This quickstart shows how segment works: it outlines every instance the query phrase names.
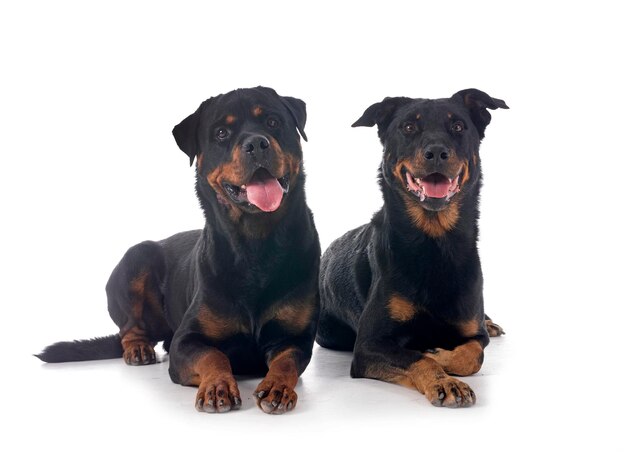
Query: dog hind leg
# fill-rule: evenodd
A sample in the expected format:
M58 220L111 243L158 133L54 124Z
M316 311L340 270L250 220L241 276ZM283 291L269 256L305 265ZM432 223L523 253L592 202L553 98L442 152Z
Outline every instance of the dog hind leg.
M143 242L130 248L113 271L106 287L109 313L114 322L119 326L124 360L128 365L142 365L156 363L156 357L154 347L157 342L164 340L169 343L173 333L166 321L163 306L162 282L165 276L165 259L160 245L154 242Z

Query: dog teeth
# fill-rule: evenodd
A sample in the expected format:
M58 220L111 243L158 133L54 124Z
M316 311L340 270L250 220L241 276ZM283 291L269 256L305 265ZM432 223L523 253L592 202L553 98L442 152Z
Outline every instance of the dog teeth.
M454 190L450 190L447 195L446 200L448 200L457 193L460 192L460 188L458 185Z
M413 179L415 180L417 184L420 188L420 191L418 192L420 201L423 202L426 198L425 191L424 193L424 188L422 187L422 183L421 179L417 178Z

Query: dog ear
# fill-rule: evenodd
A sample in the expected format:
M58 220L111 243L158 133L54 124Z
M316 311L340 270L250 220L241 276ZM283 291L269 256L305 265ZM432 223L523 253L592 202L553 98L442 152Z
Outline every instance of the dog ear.
M209 106L213 102L215 98L209 98L200 104L198 108L194 113L190 115L177 125L176 125L172 131L177 144L182 151L190 157L190 166L193 165L194 159L201 151L200 147L199 126L203 113Z
M466 89L458 92L452 96L453 100L460 102L469 110L472 121L478 129L480 139L484 138L484 133L487 126L491 120L491 115L487 109L494 110L500 108L507 109L509 108L503 100L491 97L486 93L476 89Z
M294 119L296 123L297 129L299 133L305 141L308 141L304 129L306 122L307 117L306 110L306 106L305 102L297 98L286 96L281 96L281 100L287 108Z
M371 127L377 124L379 139L383 139L384 133L387 129L393 117L393 115L398 108L412 101L412 99L405 97L386 97L382 102L376 103L367 108L363 114L351 127L357 127L364 126Z

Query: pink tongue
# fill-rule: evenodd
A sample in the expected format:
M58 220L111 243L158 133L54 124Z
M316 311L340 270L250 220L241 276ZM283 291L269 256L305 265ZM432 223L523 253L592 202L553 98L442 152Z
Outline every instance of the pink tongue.
M281 203L283 194L283 190L278 180L265 171L259 170L254 176L252 180L246 185L247 200L264 212L271 212L277 210Z
M448 194L451 184L447 178L441 177L442 178L437 177L427 180L421 180L421 185L423 186L424 190L426 196L432 198L445 198Z

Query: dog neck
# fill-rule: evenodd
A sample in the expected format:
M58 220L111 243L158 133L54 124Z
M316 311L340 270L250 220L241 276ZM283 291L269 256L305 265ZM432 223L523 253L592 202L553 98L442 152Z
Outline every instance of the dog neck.
M477 204L479 189L479 183L454 200L443 210L436 212L427 210L421 206L411 193L401 193L381 181L384 201L380 220L387 223L388 227L384 228L391 236L387 238L391 247L397 244L408 251L423 244L445 248L449 253L452 243L459 252L476 246L476 240L478 236L478 211Z
M231 259L235 262L238 256L258 256L261 260L265 254L271 254L276 247L277 242L297 241L301 239L302 231L314 229L311 216L304 198L303 180L290 192L283 205L275 212L254 214L242 212L233 205L215 198L211 200L200 200L206 218L211 220L206 221L203 234L204 246L204 253L213 254L223 261Z

